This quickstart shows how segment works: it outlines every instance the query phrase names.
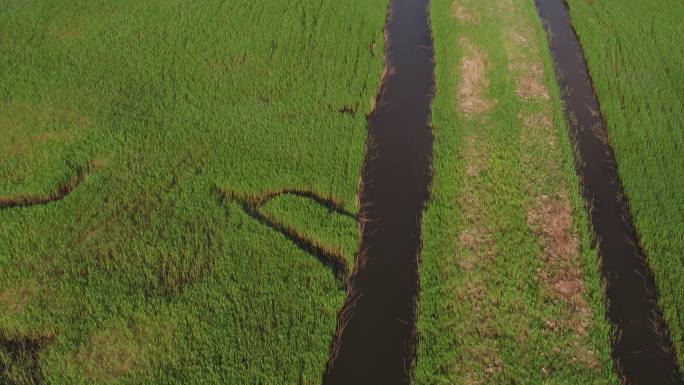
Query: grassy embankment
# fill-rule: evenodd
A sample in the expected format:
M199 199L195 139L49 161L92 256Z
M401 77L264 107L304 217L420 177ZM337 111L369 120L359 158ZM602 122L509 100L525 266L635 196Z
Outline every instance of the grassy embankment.
M336 201L355 214L359 174L365 150L366 124L381 74L386 1L201 1L45 1L37 3L0 0L0 200L14 201L30 196L50 196L82 169L87 169L86 180L62 201L26 208L0 208L0 382L10 384L48 383L52 384L229 383L319 383L327 359L338 312L346 295L332 271L274 230L252 219L237 202L221 200L217 191L252 196L287 188L305 190ZM332 212L309 200L289 195L273 198L261 208L264 214L352 258L358 241L355 219Z
M684 3L676 0L668 0L652 4L631 0L627 1L607 0L589 2L569 0L572 22L577 31L585 53L608 130L608 139L616 155L619 171L641 241L655 275L660 294L660 302L678 353L680 366L684 366L684 257L684 155L684 109L681 104L684 97L684 51L681 47L681 41L684 36Z
M619 384L610 356L610 340L596 252L591 249L586 216L580 195L558 91L545 37L532 0L433 0L431 14L435 41L437 90L432 119L435 132L435 154L433 194L424 217L419 314L419 352L414 384L486 383L565 384Z

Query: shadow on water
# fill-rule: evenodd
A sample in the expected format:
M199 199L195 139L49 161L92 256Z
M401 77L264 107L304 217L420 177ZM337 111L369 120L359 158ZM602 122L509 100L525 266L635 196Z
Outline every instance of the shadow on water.
M613 151L608 142L605 127L580 43L571 24L568 7L564 0L536 0L537 8L546 28L550 48L556 64L557 79L562 90L572 138L580 158L577 163L577 171L583 182L583 195L589 205L592 224L597 237L597 243L602 263L602 273L606 283L606 294L608 301L608 318L616 331L612 343L612 355L617 369L627 384L650 385L683 384L682 378L667 327L657 303L658 294L653 275L646 260L637 235L628 206L623 199L624 195Z
M429 125L430 109L434 86L432 41L428 12L429 0L392 0L386 28L387 38L386 64L389 75L384 78L376 109L369 119L369 135L361 196L364 220L361 246L347 300L339 317L337 335L323 383L327 385L408 384L415 356L415 307L419 284L418 265L420 246L420 222L431 178L432 132Z

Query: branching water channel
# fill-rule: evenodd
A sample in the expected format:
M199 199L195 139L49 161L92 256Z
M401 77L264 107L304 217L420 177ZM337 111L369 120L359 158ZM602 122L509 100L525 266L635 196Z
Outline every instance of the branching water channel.
M593 228L596 233L608 303L608 317L615 329L612 354L618 371L628 384L651 385L683 384L682 378L667 327L657 303L658 297L655 281L640 244L624 195L613 152L607 140L606 130L581 46L571 24L568 7L564 0L536 0L537 8L546 27L550 47L556 64L558 81L562 90L572 138L578 153L577 170L583 182L583 195L589 206Z
M428 196L432 150L432 132L429 125L430 107L434 88L432 39L428 16L429 0L392 0L386 30L386 72L378 99L376 109L369 118L369 134L361 197L364 222L361 245L346 303L339 317L337 334L323 384L392 385L408 384L415 356L415 307L419 284L417 271L420 247L420 223L423 209Z

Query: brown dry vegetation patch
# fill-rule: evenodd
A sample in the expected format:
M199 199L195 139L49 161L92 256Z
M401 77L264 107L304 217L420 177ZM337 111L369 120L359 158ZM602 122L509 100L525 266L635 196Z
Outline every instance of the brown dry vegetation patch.
M549 107L544 107L540 112L519 115L523 126L521 140L524 151L523 161L527 170L526 179L527 189L532 197L527 216L529 227L539 239L542 250L538 275L545 286L556 300L562 301L568 305L568 319L553 323L559 326L563 325L581 336L585 335L591 322L591 311L585 299L585 290L582 271L579 236L574 226L572 206L567 191L563 188L551 193L544 193L545 186L557 185L561 179L562 169L558 158L560 150L557 135Z
M491 110L495 104L494 101L488 99L486 95L489 88L489 81L486 75L487 67L487 60L485 52L478 46L474 44L467 38L460 38L459 43L464 53L460 70L461 80L459 86L459 93L460 109L464 115L471 117Z
M140 347L134 344L125 343L126 336L116 335L100 335L91 339L90 346L82 351L79 358L84 365L84 376L90 380L101 381L107 379L112 379L117 378L130 371L132 367L140 366L143 361L141 356Z
M455 0L452 4L452 16L461 22L466 23L478 23L479 20L476 14L466 7L463 0Z
M520 97L528 99L537 98L544 100L548 100L550 97L548 89L542 81L543 72L543 68L540 63L527 63L517 67L519 74L516 79L516 92ZM513 68L515 71L516 67L514 64Z
M573 221L573 208L568 194L564 188L550 194L541 193L543 187L549 184L555 173L561 173L560 162L556 157L528 156L523 159L530 171L527 179L528 190L534 197L529 205L527 217L529 227L538 238L542 251L538 257L539 263L537 274L544 288L544 292L552 301L562 304L564 317L544 320L546 330L551 333L572 334L573 338L571 345L566 347L572 351L571 361L596 370L600 369L601 364L591 346L584 340L593 321L593 314L586 300L586 291L581 263L581 247L578 233ZM526 126L527 133L523 132L522 140L527 140L527 146L547 146L551 149L556 143L550 116L542 118L536 115L522 121L543 123L541 126Z
M524 16L519 1L502 0L500 11L501 22L507 29L505 44L509 61L509 70L516 80L516 94L530 110L519 114L519 118L522 125L521 140L526 188L529 198L527 206L527 220L529 228L537 238L541 249L538 259L537 274L543 288L543 294L562 309L563 317L544 319L545 329L549 333L571 336L569 346L559 347L558 353L565 350L571 353L570 361L592 369L599 369L601 365L587 338L588 331L593 321L593 315L586 298L586 290L582 266L581 242L574 221L573 208L567 188L562 165L562 151L550 106L539 103L550 99L550 92L545 83L545 73L539 39L529 19Z
M64 41L65 40L81 39L85 36L85 32L88 26L88 23L86 19L78 17L72 19L66 24L61 25L51 28L51 33L54 38Z
M550 333L569 334L573 336L571 345L564 348L572 350L571 361L596 370L600 369L601 365L596 354L585 339L593 320L593 314L586 299L586 291L581 263L581 247L578 233L574 223L572 206L569 195L563 184L559 142L549 107L544 107L539 113L521 114L520 118L523 125L521 136L522 147L524 151L523 161L526 168L526 188L531 197L527 214L528 226L538 239L542 250L538 257L539 263L537 274L544 288L544 293L554 302L562 304L564 317L544 320L546 330ZM550 186L558 186L560 182L561 187L550 193L545 191Z
M594 315L585 299L586 291L579 259L580 253L580 242L573 225L572 208L566 192L562 191L553 197L540 196L528 215L528 220L530 227L539 237L543 247L538 270L538 275L553 299L566 305L565 317L561 319L545 319L545 328L551 332L572 333L575 337L570 348L573 352L572 360L591 368L598 369L601 365L595 353L581 338L586 336Z
M526 178L527 190L531 197L527 217L529 228L538 238L542 251L538 257L539 263L537 274L544 288L544 293L553 301L563 305L563 317L544 320L546 330L551 333L572 334L573 338L571 345L565 348L573 351L571 361L596 370L601 366L597 356L585 339L593 320L593 314L586 300L586 291L581 263L581 250L579 236L574 224L573 209L567 190L562 186L552 193L544 193L546 187L562 184L562 172L558 139L549 107L544 107L539 113L520 115L523 128L521 139L524 152L523 160L527 171Z
M0 308L4 308L3 314L12 314L20 312L35 296L38 291L38 286L33 282L26 282L16 287L11 287L0 291L0 304L2 305Z
M460 204L464 218L464 223L458 236L459 244L463 250L468 251L459 262L460 267L466 270L471 270L480 265L483 260L492 260L495 255L495 241L492 229L486 224L482 215L486 210L485 203L481 201L482 187L478 177L490 167L490 158L486 155L490 153L487 142L477 135L472 135L466 138L466 146L464 151L465 171L464 190L460 199Z
M519 10L511 0L504 0L502 4L504 15L503 23L508 27L505 35L506 41L506 48L509 59L509 69L514 74L516 82L516 94L523 99L530 99L549 100L550 96L548 88L544 82L544 70L539 43L533 27L527 18L521 16L517 17Z
M585 290L582 272L579 236L574 226L572 206L567 191L562 186L556 192L544 193L545 189L562 182L559 144L550 109L545 106L540 112L520 115L520 119L523 125L521 140L524 151L523 161L526 167L526 175L527 191L532 197L527 216L529 227L539 239L542 250L538 276L555 299L565 302L568 306L568 318L560 322L581 336L585 335L591 322L591 311L585 299Z
M173 328L171 324L158 319L154 319L137 324L132 327L117 327L107 328L95 334L76 350L72 360L85 378L90 381L98 382L114 380L135 371L143 371L159 365L161 358L170 353L173 348Z
M544 263L541 268L540 275L549 287L554 288L556 293L567 299L579 298L584 291L584 287L581 281L581 272L573 261L579 255L579 239L573 228L572 209L566 193L562 192L553 197L541 195L528 213L528 224L542 240L543 251L540 257Z
M490 195L485 174L492 165L492 143L482 134L483 128L473 128L465 139L462 154L464 169L463 190L458 198L463 220L457 236L459 279L453 286L454 300L454 312L459 315L460 354L455 358L450 370L467 384L496 383L503 370L504 365L500 350L501 339L504 333L502 326L497 295L492 294L496 287L501 284L495 274L497 253L496 230L489 215L488 200ZM490 81L487 76L489 64L485 50L468 37L461 37L458 41L462 54L459 71L460 81L458 88L458 110L467 118L481 117L477 124L486 125L486 114L495 107L496 101L489 97ZM452 3L452 16L460 23L480 24L479 15L468 0L457 0Z

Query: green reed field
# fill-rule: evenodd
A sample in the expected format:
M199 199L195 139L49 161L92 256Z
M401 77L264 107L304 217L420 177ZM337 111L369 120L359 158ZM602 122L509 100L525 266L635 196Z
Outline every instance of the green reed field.
M569 0L572 22L579 35L607 125L608 139L616 154L619 171L640 238L660 291L660 302L678 353L680 365L684 365L684 259L684 155L684 110L682 102L684 98L684 51L681 47L681 39L684 35L684 2L668 0L652 4L632 0L626 1L606 0L589 2L577 0Z
M328 358L337 315L346 295L332 271L277 232L250 217L230 196L260 197L265 193L287 189L304 190L338 202L353 215L367 136L366 116L372 109L383 67L383 33L387 1L202 1L49 0L38 2L0 0L0 201L10 203L28 196L50 196L84 170L86 179L63 200L43 205L0 208L0 384L173 384L227 383L318 384ZM336 214L305 198L284 195L273 199L261 208L265 216L301 231L302 235L343 253L351 265L358 241L357 223L352 217Z
M275 228L274 224L339 257L350 271L359 245L357 196L367 134L366 116L372 111L383 68L383 30L389 1L326 1L49 0L41 1L0 0L0 384L319 384L329 356L337 315L346 296L341 278ZM419 345L414 384L494 383L555 384L618 384L610 356L610 334L596 252L590 247L589 229L546 38L532 0L431 0L437 88L432 117L435 139L433 191L423 219L418 316ZM684 55L673 36L684 36L684 5L668 0L655 7L632 0L569 1L574 22L584 46L636 224L661 291L661 301L681 358L684 350L684 204L684 135L684 79L679 72ZM74 190L58 201L65 187ZM319 202L334 202L335 211ZM44 200L51 203L14 206Z
M420 341L414 384L619 384L610 356L610 329L607 323L597 255L590 245L586 213L581 198L552 63L540 20L532 0L432 0L431 16L435 43L437 89L432 118L435 140L433 193L423 220L423 243L418 328Z

